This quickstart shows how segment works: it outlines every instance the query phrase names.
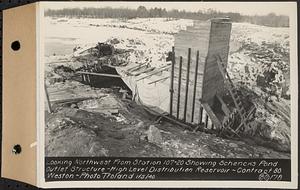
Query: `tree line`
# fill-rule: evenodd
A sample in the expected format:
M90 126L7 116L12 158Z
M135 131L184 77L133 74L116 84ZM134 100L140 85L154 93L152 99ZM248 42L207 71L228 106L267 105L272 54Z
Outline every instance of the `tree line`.
M222 17L228 17L234 22L248 22L254 24L275 27L289 27L289 16L279 15L272 13L262 16L252 16L242 15L239 13L232 13L234 12L225 13L211 9L203 11L199 10L198 12L191 12L183 10L176 10L178 9L168 10L164 9L155 7L155 8L146 9L144 6L140 6L136 9L122 8L113 8L109 7L99 8L66 8L57 10L49 9L45 11L45 16L58 17L65 17L88 18L123 18L127 19L138 18L157 18L161 17L166 18L178 18L200 20L207 20L211 18Z

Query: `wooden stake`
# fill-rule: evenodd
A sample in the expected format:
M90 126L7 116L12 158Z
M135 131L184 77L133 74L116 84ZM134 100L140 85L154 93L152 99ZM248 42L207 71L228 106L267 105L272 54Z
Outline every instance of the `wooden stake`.
M208 115L206 114L205 124L205 128L209 127L208 126Z
M88 65L86 60L85 65L85 72L88 72ZM90 84L90 76L88 75L86 75L87 83Z
M192 110L192 115L191 122L195 121L194 120L195 103L196 95L197 79L198 71L199 54L199 51L197 51L196 60L195 74L194 81L194 87L193 91L194 89L193 95Z
M191 52L191 48L189 48L188 51L188 59L187 68L186 83L186 90L185 97L184 112L184 118L183 118L186 123L187 108L188 98L188 92L189 82L190 62Z
M179 71L178 85L178 89L177 102L177 114L176 118L179 119L180 105L180 100L181 88L181 84L182 68L182 56L180 56Z
M84 75L85 74L81 74L82 82L83 84L85 80Z
M174 74L175 58L175 49L173 45L172 50L172 60L171 73L170 88L170 111L169 109L170 113L170 116L172 116L173 108L173 96L174 88L173 90L174 80Z
M203 123L202 122L203 112L203 108L201 104L201 101L200 103L200 109L199 120L199 124Z

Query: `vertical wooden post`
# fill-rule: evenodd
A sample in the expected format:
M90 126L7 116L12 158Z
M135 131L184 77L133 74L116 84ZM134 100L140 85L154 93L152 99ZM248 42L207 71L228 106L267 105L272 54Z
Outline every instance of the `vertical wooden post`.
M173 45L172 50L172 59L171 74L170 89L170 107L169 112L170 110L170 116L172 116L173 112L172 114L173 110L173 96L174 88L173 90L174 80L174 74L175 58L175 49Z
M97 64L94 64L94 72L97 72Z
M86 84L86 75L84 74L82 74L82 80L83 84ZM86 68L85 64L85 60L82 60L83 64L83 70L85 73L85 66Z
M82 82L83 84L85 82L85 78L84 74L81 74Z
M199 120L199 124L203 123L202 122L203 112L203 108L201 104L201 101L200 103L200 109Z
M186 88L185 97L184 112L184 118L183 118L186 123L187 106L188 100L188 92L189 82L190 62L191 52L191 48L189 48L188 51L188 60L187 67L186 82Z
M182 56L180 56L179 71L178 85L178 89L177 104L177 119L179 119L180 105L180 101L181 87L181 83L182 67Z
M85 60L84 65L84 71L87 72L88 72L88 67L87 60ZM85 76L87 84L91 83L90 82L90 79L88 74L85 74Z
M93 85L94 78L95 76L94 75L90 75L89 78L90 79L89 82L92 87ZM93 72L92 64L88 69L89 72ZM88 63L88 65L89 65L89 64Z
M47 88L46 84L44 84L44 87L46 96L47 104L48 112L51 113L52 113L52 109L50 100Z
M86 62L86 71L89 72L89 68L88 67L89 65L87 61ZM91 75L87 74L88 84L90 84L90 76Z
M208 126L208 116L206 112L205 126L206 129Z
M195 121L194 120L195 103L196 95L197 79L198 71L199 54L199 51L197 51L196 58L195 74L194 81L194 87L193 91L194 90L193 94L192 109L192 113L191 122Z

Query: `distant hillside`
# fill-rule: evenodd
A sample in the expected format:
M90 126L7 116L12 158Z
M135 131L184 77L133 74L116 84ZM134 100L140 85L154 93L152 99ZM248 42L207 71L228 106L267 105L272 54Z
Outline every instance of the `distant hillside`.
M155 8L147 9L143 6L141 6L136 9L120 8L113 8L109 7L101 8L82 8L84 9L76 8L66 8L58 10L53 10L49 9L45 11L45 16L60 17L66 17L89 18L125 18L129 19L134 18L151 18L155 17L174 18L179 18L201 20L207 20L211 18L220 17L230 17L233 22L248 22L254 24L273 27L289 27L289 17L282 15L276 15L274 12L264 16L250 16L242 15L239 13L226 13L220 12L210 9L206 11L191 12L183 11L176 10L176 9L168 11L165 9L159 8Z

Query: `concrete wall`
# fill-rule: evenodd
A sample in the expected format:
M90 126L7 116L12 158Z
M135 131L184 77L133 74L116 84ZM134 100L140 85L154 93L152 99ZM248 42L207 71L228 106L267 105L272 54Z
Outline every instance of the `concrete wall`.
M218 90L222 91L224 84L224 80L218 67L216 60L215 55L220 55L226 66L227 67L228 54L229 50L230 35L231 29L231 23L227 22L221 22L217 20L216 21L212 21L210 33L210 39L208 51L207 58L204 69L202 100L212 106L213 101L213 97L214 97Z
M231 23L227 21L215 19L210 21L203 22L195 21L193 27L187 27L187 30L181 31L175 35L175 55L174 84L173 114L172 115L176 117L177 113L178 93L180 93L179 112L179 119L183 119L184 117L185 96L188 53L188 48L191 48L191 57L188 93L187 111L186 122L190 123L199 123L199 116L201 103L200 99L205 102L211 104L215 94L216 94L217 90L222 88L224 82L214 57L215 54L220 54L223 59L227 62L231 28ZM199 57L198 74L197 79L194 118L193 122L191 121L192 115L193 97L196 60L196 52L199 51ZM183 58L181 88L178 90L179 61L180 55Z

